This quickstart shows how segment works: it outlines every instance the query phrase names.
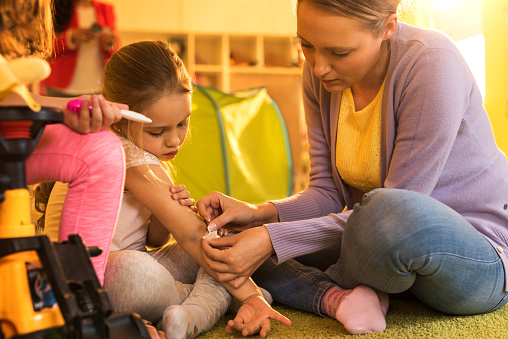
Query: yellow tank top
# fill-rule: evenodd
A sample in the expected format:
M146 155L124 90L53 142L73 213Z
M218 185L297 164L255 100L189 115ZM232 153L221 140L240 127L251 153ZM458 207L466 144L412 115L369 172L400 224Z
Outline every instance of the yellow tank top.
M336 167L342 180L349 185L354 187L364 192L368 192L376 188L381 188L380 169L381 118L381 111L382 95L384 86L384 82L373 101L365 108L359 111L355 111L353 96L350 87L343 92L341 103L337 134L336 155Z

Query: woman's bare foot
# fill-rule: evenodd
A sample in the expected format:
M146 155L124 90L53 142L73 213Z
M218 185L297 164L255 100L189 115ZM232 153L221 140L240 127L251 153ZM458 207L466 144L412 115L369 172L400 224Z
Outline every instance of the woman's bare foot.
M383 292L375 292L377 293L380 304L381 310L384 316L387 314L389 306L389 297L387 293Z
M341 322L349 333L354 334L364 334L384 331L386 327L385 315L388 309L388 295L384 294L379 295L371 288L364 286L359 286L351 290L344 291L345 295L339 305L335 315L337 320Z

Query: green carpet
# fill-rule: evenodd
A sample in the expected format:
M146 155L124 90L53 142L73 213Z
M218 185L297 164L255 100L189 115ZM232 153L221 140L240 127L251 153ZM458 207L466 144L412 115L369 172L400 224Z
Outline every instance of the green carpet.
M508 305L494 312L487 314L468 316L451 316L436 312L419 302L411 300L392 300L387 317L387 327L384 332L361 336L361 338L466 338L508 338ZM303 312L274 303L273 307L292 321L292 325L288 327L272 320L272 329L266 338L343 338L347 337L352 338L341 324L329 318L322 318L313 314ZM229 335L223 331L227 321L234 316L229 314L220 319L218 323L208 332L199 336L200 339L234 338L242 338L240 334Z

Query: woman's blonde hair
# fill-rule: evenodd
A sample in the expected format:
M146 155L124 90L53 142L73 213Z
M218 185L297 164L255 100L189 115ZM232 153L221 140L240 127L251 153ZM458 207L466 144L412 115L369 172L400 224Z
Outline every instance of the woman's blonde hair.
M2 0L0 3L0 52L5 58L10 59L26 56L35 56L43 58L50 57L52 50L52 43L54 35L53 29L52 10L52 0Z
M401 0L298 0L297 6L303 2L308 2L313 4L323 10L350 18L358 20L364 29L369 31L376 36L381 36L383 32L386 19L392 14L397 14Z

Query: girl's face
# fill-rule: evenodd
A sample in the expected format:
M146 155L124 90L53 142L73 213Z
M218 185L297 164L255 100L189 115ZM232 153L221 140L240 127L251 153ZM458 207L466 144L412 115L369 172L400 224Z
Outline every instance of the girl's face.
M163 97L149 106L143 113L153 121L149 124L144 124L142 132L142 145L143 149L157 156L160 161L168 161L175 158L187 135L189 126L191 110L191 93L180 93L166 96Z
M322 10L308 1L304 1L299 4L297 15L297 31L306 60L313 70L316 76L320 78L325 88L331 92L339 92L356 85L362 86L362 82L368 81L376 71L376 67L380 67L378 62L380 58L382 37L376 37L370 32L362 28L357 20Z

